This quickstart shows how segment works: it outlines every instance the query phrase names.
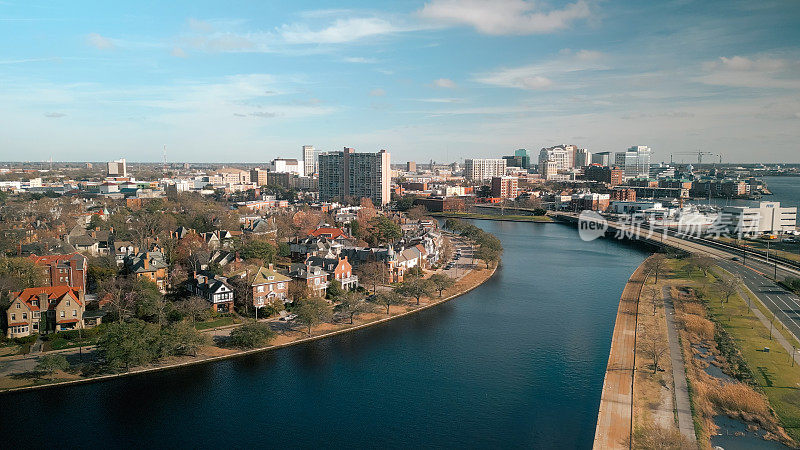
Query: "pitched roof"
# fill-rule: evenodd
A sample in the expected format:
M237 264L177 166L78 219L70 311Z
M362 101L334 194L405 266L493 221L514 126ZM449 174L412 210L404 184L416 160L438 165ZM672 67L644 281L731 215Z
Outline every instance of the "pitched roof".
M46 306L49 310L49 305L43 305L35 306L30 302L33 300L38 300L39 294L46 293L49 301L58 300L55 304L58 304L65 296L69 296L79 304L83 304L80 299L80 289L67 286L48 286L46 287L41 287L27 288L21 291L12 293L14 297L19 297L22 301L26 303L31 310L39 310L42 306Z
M68 261L74 258L81 259L85 259L85 257L78 253L71 253L67 254L62 254L48 255L38 256L33 254L29 256L34 264L45 265L50 265L54 263L59 263L63 261Z
M278 282L287 282L291 281L291 278L276 271L263 266L260 267L253 280L252 285L257 285L273 283Z
M342 229L334 227L319 227L308 234L316 237L322 236L329 237L333 239L340 237L350 238Z

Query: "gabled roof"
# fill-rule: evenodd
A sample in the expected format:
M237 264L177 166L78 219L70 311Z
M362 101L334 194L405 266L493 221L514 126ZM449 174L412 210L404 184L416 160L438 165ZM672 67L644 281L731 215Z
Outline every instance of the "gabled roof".
M79 261L81 260L85 260L84 256L78 253L71 253L67 254L62 254L48 255L38 256L34 254L29 256L33 263L39 265L51 265L55 263L57 264L63 262L75 259Z
M252 285L257 285L274 283L279 282L287 282L291 281L291 278L274 270L261 266L253 279Z
M311 236L317 237L322 236L328 237L334 239L341 237L345 238L350 239L350 238L342 229L334 227L319 227L308 234Z
M12 293L13 297L22 300L32 310L38 310L42 307L49 309L50 304L35 306L30 301L39 299L39 294L46 293L49 301L58 300L53 304L56 305L64 298L68 296L82 306L80 298L80 289L67 286L48 286L46 287L40 287L28 288L21 291Z

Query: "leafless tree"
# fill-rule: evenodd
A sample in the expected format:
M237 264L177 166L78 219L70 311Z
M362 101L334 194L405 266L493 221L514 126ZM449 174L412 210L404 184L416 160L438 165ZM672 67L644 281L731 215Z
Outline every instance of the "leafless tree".
M646 334L640 338L639 349L653 362L653 373L656 373L660 369L659 362L663 356L667 353L668 349L664 344L663 338L652 334Z

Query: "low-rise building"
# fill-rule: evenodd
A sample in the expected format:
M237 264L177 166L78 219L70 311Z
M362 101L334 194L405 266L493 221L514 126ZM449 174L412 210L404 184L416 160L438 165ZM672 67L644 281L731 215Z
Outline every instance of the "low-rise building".
M30 258L36 266L41 267L45 277L45 284L49 286L67 286L77 288L85 291L86 286L87 258L79 253L73 253L69 254L51 255L41 256L31 255Z
M327 290L329 273L318 266L314 266L308 263L297 263L290 266L289 276L297 282L305 286L311 292L315 295L324 296Z
M168 265L164 259L163 254L157 251L152 251L132 255L125 258L126 269L138 279L148 279L157 285L160 292L165 293L168 287Z
M187 290L191 293L207 300L215 311L220 312L233 312L234 304L234 293L232 288L228 283L228 278L209 273L201 272L192 277L187 283Z
M274 265L270 263L268 267L260 267L258 271L251 282L253 305L257 308L263 307L275 300L279 300L283 302L287 301L289 284L292 280L289 276L282 274L275 270Z
M358 284L358 277L352 273L352 265L348 262L348 256L332 258L324 258L315 256L311 256L306 259L306 263L311 265L320 267L333 276L333 280L338 281L343 289L350 290L357 288Z
M780 234L796 230L797 222L797 207L781 207L779 202L759 202L751 206L727 206L722 209L719 225L731 235L737 235L752 236L763 233L776 233Z
M8 328L6 334L8 338L24 337L36 333L44 333L52 331L60 331L84 328L83 315L85 310L83 290L67 286L43 287L28 288L21 291L11 293L11 303L7 311L7 318Z

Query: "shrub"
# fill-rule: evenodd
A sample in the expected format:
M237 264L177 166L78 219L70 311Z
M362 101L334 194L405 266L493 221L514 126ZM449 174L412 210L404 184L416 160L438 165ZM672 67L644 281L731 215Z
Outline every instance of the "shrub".
M692 335L696 336L701 340L712 340L715 336L715 325L710 321L697 315L691 314L679 314L679 319L686 331Z

